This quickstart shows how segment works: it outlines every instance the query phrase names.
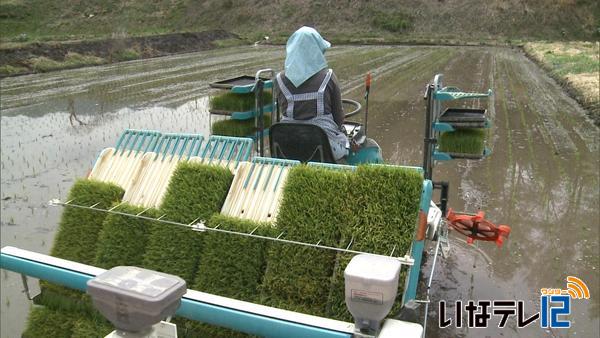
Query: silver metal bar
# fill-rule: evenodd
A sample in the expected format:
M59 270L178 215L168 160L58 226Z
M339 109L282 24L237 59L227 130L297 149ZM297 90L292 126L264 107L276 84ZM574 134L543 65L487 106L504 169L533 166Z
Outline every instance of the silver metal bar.
M124 204L126 202L122 202L114 206L107 210L110 211L111 211Z
M256 230L257 230L259 226L255 227L250 233L251 236Z
M394 245L392 250L390 254L390 257L392 257L394 252L396 248L396 245Z
M155 220L160 221L164 216L165 218L166 214L164 214L162 215Z
M23 287L24 288L22 292L24 292L29 300L33 300L33 297L31 297L30 291L29 289L27 277L25 274L21 274L21 276Z
M351 240L346 248L346 250L350 250L349 249L353 243L354 239L354 237L352 237Z
M440 242L439 239L436 243L436 247L434 257L428 283L427 286L426 296L425 307L425 313L424 320L422 337L425 338L426 336L426 332L428 315L428 311L430 300L429 295L431 287L434 272L437 260L438 252L440 246Z
M350 334L354 332L354 324L327 318L290 311L220 296L189 289L187 291L183 298L194 302L200 302L210 304L215 306L254 314L258 316L278 319L302 325L312 326ZM100 268L54 257L30 251L8 246L1 248L1 254L9 255L27 260L61 268L92 276L96 276L106 271Z
M100 202L98 202L96 203L91 206L89 207L91 208L95 208L98 204L99 206Z
M136 216L139 216L143 214L150 209L152 208L149 207L136 214Z
M177 222L165 220L161 220L145 216L140 216L117 211L110 211L106 209L96 208L73 204L68 204L60 202L58 199L52 199L49 204L54 205L66 206L103 212L125 216L142 219L155 222L159 222L187 227L199 232L211 231L261 239L274 241L278 242L334 251L353 254L364 254L382 257L390 257L390 256L354 250L349 249L355 239L353 238L346 249L297 241L292 240L280 239L282 233L276 238L235 231L220 229L216 227L208 227L203 222L195 224L185 224ZM397 260L402 264L411 266L414 264L414 260L408 255L401 257L391 257Z
M200 217L198 217L192 221L186 225L190 226L198 221Z

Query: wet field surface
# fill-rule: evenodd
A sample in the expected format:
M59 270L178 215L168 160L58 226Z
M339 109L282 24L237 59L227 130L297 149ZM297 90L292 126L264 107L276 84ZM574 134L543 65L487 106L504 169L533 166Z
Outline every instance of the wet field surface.
M469 91L495 91L490 99L453 102L454 106L487 108L493 124L488 139L491 156L479 161L461 160L437 163L433 179L450 181L450 208L473 212L482 208L491 221L512 226L510 238L501 249L490 243L467 245L464 239L451 232L449 255L439 258L433 280L427 337L595 337L600 324L599 235L599 134L578 104L567 96L556 84L518 50L501 48L429 47L364 47L348 46L330 49L326 55L341 83L344 98L362 99L365 73L371 71L373 75L369 112L369 135L381 145L386 163L421 166L425 111L424 88L436 73L444 73L445 83ZM114 145L118 136L126 128L209 134L208 82L270 67L279 70L283 65L284 47L240 47L82 69L4 79L0 83L1 133L1 246L11 245L43 253L49 253L62 209L46 206L51 198L65 198L75 179L86 175L101 149ZM524 300L527 318L540 310L540 288L565 288L567 275L579 276L590 287L591 300L572 300L571 329L541 329L539 321L519 330L515 318L511 318L504 329L496 328L498 321L494 316L489 323L494 329L438 328L437 301L472 300ZM20 337L29 308L18 274L3 271L1 277L1 337ZM430 254L422 276L429 276L432 258ZM448 306L448 315L454 314L454 307Z

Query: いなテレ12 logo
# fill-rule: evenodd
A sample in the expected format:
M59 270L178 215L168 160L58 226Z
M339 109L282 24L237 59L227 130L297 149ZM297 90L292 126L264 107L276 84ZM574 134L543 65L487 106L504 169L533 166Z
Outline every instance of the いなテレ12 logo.
M571 313L571 300L590 299L590 294L589 289L585 283L580 279L574 276L567 276L567 289L541 288L540 308L541 320L540 326L544 328L571 328L571 321L564 317Z
M454 324L458 329L464 326L471 328L487 328L490 317L499 317L498 328L504 328L511 317L516 317L517 328L524 328L539 320L541 328L571 328L571 321L567 318L571 314L572 300L586 300L590 298L589 288L582 280L574 276L568 276L566 280L566 289L558 288L540 288L540 311L528 315L525 306L525 301L521 300L468 300L463 307L463 300L455 300L455 317L447 317L446 300L439 301L439 328L445 328ZM463 323L463 318L466 318L466 323Z

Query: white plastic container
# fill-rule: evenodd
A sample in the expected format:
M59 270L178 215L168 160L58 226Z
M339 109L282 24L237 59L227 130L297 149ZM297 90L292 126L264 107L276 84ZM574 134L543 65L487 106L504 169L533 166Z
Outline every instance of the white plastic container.
M382 320L387 316L393 305L397 294L399 274L400 273L401 263L396 259L380 256L362 254L353 257L344 272L345 278L345 299L347 307L355 320L356 328L366 333L378 333Z
M117 266L95 277L87 282L87 292L92 298L94 307L119 330L131 332L150 330L152 326L165 318L174 314L180 304L181 298L187 291L186 282L182 279L176 276L136 267Z

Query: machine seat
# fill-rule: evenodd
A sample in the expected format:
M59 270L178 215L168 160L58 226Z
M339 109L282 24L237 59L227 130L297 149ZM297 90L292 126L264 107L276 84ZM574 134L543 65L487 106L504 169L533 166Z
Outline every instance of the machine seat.
M315 125L304 123L298 123L281 122L273 124L270 128L270 142L271 156L277 158L296 160L303 162L315 162L336 163L328 138L323 129Z

